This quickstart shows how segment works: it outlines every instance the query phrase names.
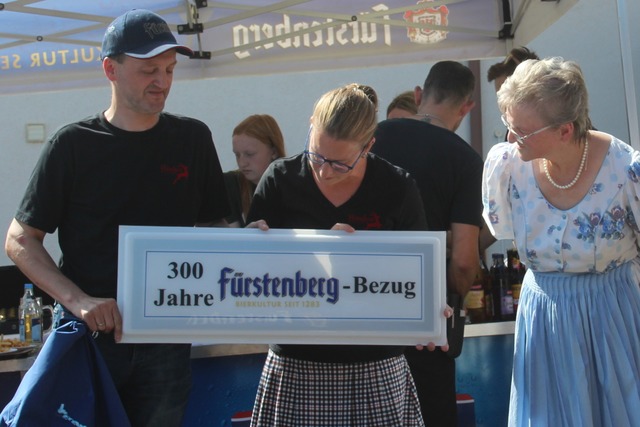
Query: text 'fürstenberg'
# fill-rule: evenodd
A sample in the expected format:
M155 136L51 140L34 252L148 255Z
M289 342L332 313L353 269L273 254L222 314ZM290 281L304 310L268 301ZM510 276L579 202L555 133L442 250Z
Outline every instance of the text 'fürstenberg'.
M277 47L284 49L330 47L336 45L348 45L371 44L378 42L378 27L382 28L382 38L384 45L391 46L391 33L389 25L380 25L376 23L359 20L335 24L333 19L328 18L323 22L313 20L309 22L300 21L292 23L289 14L282 14L282 21L276 24L268 23L245 25L234 25L232 31L234 48L246 48L235 52L237 59L245 59L251 55L249 48L256 50L263 49L267 50ZM385 4L379 4L370 8L375 12L390 10ZM382 19L389 20L390 16L384 15ZM278 41L269 42L273 39Z
M331 304L336 304L339 300L341 290L358 294L379 294L400 295L407 299L415 298L416 281L399 281L376 279L372 280L364 276L352 276L354 281L341 284L339 278L329 277L306 276L299 270L291 277L283 277L273 276L268 273L256 276L250 276L241 271L237 271L229 267L225 267L220 270L220 275L217 283L219 287L219 300L222 301L230 297L235 299L248 297L259 298L301 298L322 299ZM161 287L158 291L158 297L153 303L157 306L213 306L215 299L214 293L194 293L181 289L176 292L169 292Z

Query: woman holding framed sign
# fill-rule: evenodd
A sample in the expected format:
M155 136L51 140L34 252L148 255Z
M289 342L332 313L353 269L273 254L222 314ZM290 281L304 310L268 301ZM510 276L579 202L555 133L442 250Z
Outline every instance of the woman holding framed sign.
M407 172L370 153L377 123L375 106L358 84L351 84L327 92L316 102L304 151L296 156L274 161L266 171L257 187L247 221L265 220L270 228L356 230L427 230L427 225L418 188ZM252 426L384 425L403 426L424 426L414 383L401 346L357 345L288 345L271 345L263 371L253 412Z

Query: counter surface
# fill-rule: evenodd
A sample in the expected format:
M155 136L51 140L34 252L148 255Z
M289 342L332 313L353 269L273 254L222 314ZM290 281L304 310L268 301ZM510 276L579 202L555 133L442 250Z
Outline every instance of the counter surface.
M262 344L193 344L191 352L191 357L195 359L200 358L266 353L268 349L268 345ZM514 330L515 322L491 322L493 323L471 324L465 325L465 338L484 336L505 335L513 334ZM35 356L25 358L4 360L0 361L0 372L6 372L25 371L29 369L35 360Z
M465 332L464 336L467 338L472 337L503 335L514 334L515 328L515 321L505 321L503 322L494 322L475 324L469 324L465 325Z

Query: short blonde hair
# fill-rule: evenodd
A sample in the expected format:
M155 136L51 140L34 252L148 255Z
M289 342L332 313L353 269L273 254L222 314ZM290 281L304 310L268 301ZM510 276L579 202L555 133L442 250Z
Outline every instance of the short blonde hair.
M311 122L315 128L326 133L339 140L348 140L368 142L372 139L377 125L376 108L374 104L363 90L361 85L353 83L330 91L321 96L315 105Z
M566 123L574 123L574 139L581 141L585 139L591 126L588 105L588 94L582 72L578 64L559 57L553 57L540 60L527 60L521 63L514 72L505 82L497 93L499 107L502 113L516 106L532 106L546 123L552 125L560 125Z

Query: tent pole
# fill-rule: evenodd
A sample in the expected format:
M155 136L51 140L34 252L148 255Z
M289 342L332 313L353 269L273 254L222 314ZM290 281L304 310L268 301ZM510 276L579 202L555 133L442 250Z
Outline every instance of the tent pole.
M470 134L471 134L469 143L484 160L485 153L483 153L483 131L482 110L481 87L480 60L472 60L467 63L470 69L474 75L475 79L475 88L472 96L475 103L475 107L471 109L469 114L470 118Z
M635 150L640 150L640 130L638 122L638 111L634 79L633 60L630 37L628 13L626 0L617 0L618 23L623 77L623 82L626 95L625 97L627 110L630 144Z
M502 0L502 15L503 27L499 33L499 39L512 39L513 37L512 20L510 4L510 0Z

